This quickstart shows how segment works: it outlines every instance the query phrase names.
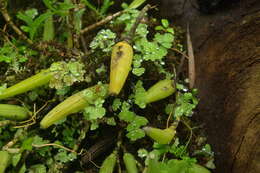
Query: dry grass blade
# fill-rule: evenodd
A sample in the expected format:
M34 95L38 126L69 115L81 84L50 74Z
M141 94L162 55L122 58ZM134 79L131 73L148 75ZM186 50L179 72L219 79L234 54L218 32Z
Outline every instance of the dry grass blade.
M189 87L192 88L194 87L196 74L195 71L195 62L193 48L190 35L189 26L188 24L187 26L187 42L188 54L189 60L188 64L189 76Z

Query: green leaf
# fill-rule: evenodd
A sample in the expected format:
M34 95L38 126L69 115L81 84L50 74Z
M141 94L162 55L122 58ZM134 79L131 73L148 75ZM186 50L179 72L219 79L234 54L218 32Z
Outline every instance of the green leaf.
M162 19L161 21L162 25L164 28L168 28L169 27L169 23L167 19Z
M128 122L130 122L134 119L135 115L135 113L128 110L123 110L119 113L118 118L119 116L120 120Z
M144 75L145 69L146 68L133 68L132 73L136 75L137 76L141 76L143 73Z
M50 41L54 39L55 35L53 17L53 15L51 15L47 18L46 19L44 25L43 37L43 41Z
M191 93L190 92L182 94L183 93L178 92L178 94L176 96L176 103L177 105L174 111L174 116L176 117L180 117L184 115L187 116L191 116L193 113L193 109L195 109L198 103L198 101L196 97Z
M80 82L84 80L84 76L85 72L84 65L82 62L77 61L73 62L73 61L67 63L63 61L59 62L56 62L51 65L50 70L51 70L53 74L53 78L51 78L49 85L51 88L62 89L62 88L70 86L76 82Z
M142 126L146 125L148 122L148 120L144 117L139 116L135 116L134 120L128 125L126 129L128 130L126 131L132 131L138 129Z
M120 99L119 98L115 98L117 99L114 99L112 106L113 111L115 111L119 109L122 104Z
M172 34L168 33L162 34L156 33L155 36L154 40L164 47L168 49L171 48L174 38Z
M135 87L134 95L135 103L136 104L141 108L145 108L146 106L146 91L143 87L142 81L139 80L136 84Z
M99 126L99 124L97 120L91 120L91 125L90 130L96 130Z
M12 166L16 167L16 166L20 160L22 155L21 153L16 153L18 154L13 154L12 157Z
M167 49L158 45L157 42L149 42L146 38L142 38L142 39L136 41L135 43L135 47L134 47L136 50L141 52L143 56L143 59L147 61L149 60L153 61L157 60L161 60L163 57L167 55Z
M25 163L24 163L21 168L20 168L18 173L25 173L26 171L26 167Z
M114 3L114 1L108 0L104 0L102 5L100 11L101 14L105 14L111 5L112 6Z
M161 26L157 26L156 25L155 30L163 30L165 29Z
M76 154L71 152L70 153L66 153L68 152L62 149L60 149L58 153L58 155L57 153L54 157L55 161L62 163L66 163L70 161L72 161L77 158L77 155Z
M174 32L173 28L167 28L166 31L172 34L174 34Z
M165 108L165 113L169 115L173 113L174 111L174 104L167 104Z
M25 139L22 144L21 148L22 150L26 150L31 151L32 149L32 144L34 139L32 138L34 137L30 137L26 139Z
M98 13L95 6L92 4L87 0L81 0L88 8L96 12L97 13Z
M143 138L145 135L144 131L140 129L140 127L145 125L149 122L148 121L145 117L138 116L135 116L133 120L129 123L126 129L128 132L126 136L131 140L134 141L138 139Z
M133 130L127 133L127 135L126 135L130 140L135 141L138 139L143 138L145 135L144 131L140 129L137 129Z
M32 144L39 145L46 144L50 142L47 140L43 140L43 138L37 135L33 137L33 141Z
M17 15L16 15L18 19L19 19L23 21L28 25L31 25L33 23L33 19L31 17L24 14L20 12L19 11Z
M132 9L140 7L146 0L133 0L131 4L129 6L130 9Z
M136 32L135 37L139 37L138 36L142 38L146 37L149 32L148 29L148 25L146 24L139 24L136 30Z
M53 6L53 2L56 2L52 0L43 0L43 2L47 8L53 11L57 11L56 10Z
M114 117L111 117L106 119L106 123L109 125L114 126L116 125L116 121L115 121Z
M138 155L140 158L144 158L148 156L148 151L145 149L139 149L138 151Z
M34 22L30 25L30 29L29 34L31 39L33 40L36 33L42 23L53 14L51 12L47 12L41 15L33 21Z
M89 106L85 108L84 111L84 116L85 116L87 120L95 120L99 118L101 118L105 115L106 111L105 108L101 107Z
M92 50L93 51L97 49L99 49L104 52L110 52L112 49L112 47L115 43L116 34L109 29L103 29L99 31L96 36L90 44L90 47Z
M125 101L124 101L121 108L121 111L118 116L120 120L127 122L129 122L133 121L133 120L135 117L135 113L130 111L129 112L130 106L130 104Z
M46 170L46 166L43 164L34 164L36 165L32 165L29 169L29 173L46 173L47 171Z

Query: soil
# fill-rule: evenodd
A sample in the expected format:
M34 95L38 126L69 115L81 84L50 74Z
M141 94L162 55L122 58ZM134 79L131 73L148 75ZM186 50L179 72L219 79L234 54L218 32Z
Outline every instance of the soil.
M189 23L193 45L195 48L196 74L196 86L200 92L200 97L199 114L196 118L203 123L207 133L209 141L215 152L216 164L217 168L214 172L221 173L254 173L259 172L260 168L260 105L260 1L252 0L230 1L230 3L214 8L213 14L204 14L199 11L200 8L195 0L186 1L172 0L163 0L161 6L162 15L184 27ZM183 10L174 10L175 8Z

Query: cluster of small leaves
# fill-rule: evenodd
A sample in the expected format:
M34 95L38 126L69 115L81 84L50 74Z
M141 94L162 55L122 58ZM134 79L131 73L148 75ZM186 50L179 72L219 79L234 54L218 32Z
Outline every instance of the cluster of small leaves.
M26 24L27 25L22 25L21 28L24 32L28 32L30 37L30 39L34 39L35 36L38 30L44 21L52 15L52 13L48 12L45 13L38 16L38 10L34 8L27 10L24 12L19 12L17 15L18 19L19 19L25 22ZM39 17L36 17L37 16Z
M163 31L167 33L167 32L173 34L174 34L174 32L173 28L169 27L169 23L167 19L162 19L161 22L162 25L157 26L156 25L155 30L159 31Z
M69 12L69 10L74 9L72 8L76 8L76 5L71 2L73 1L67 0L62 1L64 2L60 2L56 0L43 0L43 1L45 5L48 9L49 10L54 14L56 14L62 17L64 17L68 16Z
M176 97L176 106L174 110L174 117L188 116L192 116L193 112L193 111L196 107L198 103L198 99L196 97L197 90L195 89L194 88L191 92L187 92L181 93L183 92L177 92ZM177 87L178 89L178 86Z
M34 151L40 155L43 156L51 156L50 149L49 147L42 147L35 149L33 147L33 145L41 145L49 143L49 141L47 140L45 140L41 137L37 135L36 136L28 137L25 138L22 142L21 148L22 150L26 150L31 151L34 149Z
M198 100L196 96L197 95L197 91L198 90L194 89L190 92L188 90L185 86L181 84L176 84L178 90L179 90L176 94L176 101L174 104L170 104L166 105L165 110L166 114L171 115L172 115L177 119L178 119L182 116L188 116L188 117L192 116L193 112L193 111L196 107L198 103Z
M133 66L134 64L133 74L140 76L144 73L145 69L141 67L141 63L144 61L152 61L155 63L159 63L163 66L165 64L163 58L167 55L168 51L172 46L172 44L174 40L174 33L173 29L169 27L169 22L165 19L162 20L163 26L161 26L162 28L165 24L166 29L167 28L163 33L156 33L152 41L150 41L145 37L139 37L141 38L135 40L134 48L137 53L136 55L135 53L134 59Z
M211 148L210 144L206 144L199 150L195 150L193 153L193 155L197 155L205 157L205 160L207 160L207 163L205 165L206 167L211 169L215 169L216 167L214 163L214 153Z
M27 11L22 12L18 12L18 14L16 15L18 19L22 20L26 25L22 25L21 28L24 32L28 32L29 34L30 39L34 40L37 34L40 30L42 28L43 24L46 20L54 15L57 15L64 19L69 15L69 11L74 8L76 8L76 4L75 6L71 1L67 1L59 2L55 0L43 0L43 2L47 8L48 9L45 13L39 14L38 10L34 8L26 10ZM77 20L83 15L83 13L85 9L81 9L79 10L75 10L75 18L74 18L75 28L78 32L81 27L81 20Z
M21 152L13 155L12 160L12 165L15 167L22 158L22 151L26 150L29 151L35 155L39 155L40 157L44 158L45 162L42 160L33 160L37 164L31 165L24 164L23 168L20 172L26 172L22 170L36 171L43 171L39 173L45 173L47 169L50 170L55 170L55 172L59 172L59 170L63 167L65 163L72 161L77 158L77 153L69 152L65 150L55 146L47 146L51 141L44 139L38 135L34 133L36 131L32 131L28 136L26 135L22 141L21 146ZM66 146L72 149L76 143L75 137L80 133L78 128L79 124L77 120L72 118L72 121L66 122L68 123L63 123L58 126L56 126L52 129L51 133L55 136L56 140L54 143L59 145ZM63 129L61 134L60 130ZM36 159L37 157L33 158Z
M125 101L122 104L119 99L115 99L112 107L114 111L115 111L119 109L122 111L118 114L118 116L120 120L128 123L126 129L128 133L126 135L130 140L135 141L138 139L143 138L145 135L144 131L140 128L143 126L147 124L148 122L148 121L145 117L136 115L134 112L129 110L131 107L129 103ZM121 110L120 108L121 106Z
M16 72L16 73L23 69L21 65L29 59L27 58L38 54L37 53L37 52L32 50L27 47L23 45L21 45L15 40L11 41L13 42L5 42L3 46L0 49L0 62L3 62L8 64L9 66L9 71L10 69L12 70Z
M181 159L188 157L189 157L188 150L187 152L187 147L183 145L180 144L179 139L180 138L176 138L173 144L172 145L162 144L154 143L153 148L158 151L159 151L160 154L164 154L169 153L173 154L176 158L183 158Z
M148 61L148 60L155 61L159 61L163 59L167 54L169 52L167 51L170 47L171 48L174 37L171 33L163 33L165 34L156 33L154 37L153 41L148 41L147 38L143 38L136 41L134 46L135 50L141 54L143 59L143 60Z
M169 173L173 171L177 171L186 172L189 167L190 169L190 165L195 163L198 161L194 158L188 157L188 153L185 146L181 145L180 145L178 137L172 145L166 144L162 144L154 143L153 148L155 149L150 152L149 152L145 149L139 149L138 152L138 156L142 158L145 158L145 164L147 165L148 169L147 171L150 173L159 173L157 172L164 173ZM159 161L162 156L169 153L174 155L175 159L163 159L163 161ZM175 160L178 158L179 160Z
M90 47L92 51L96 51L94 50L99 49L103 51L104 52L110 52L112 48L112 47L115 43L116 34L109 29L103 29L99 31L96 36L90 44Z
M57 153L54 157L54 159L56 162L65 163L72 161L77 158L77 155L75 153L64 151L66 150L60 149L58 151L58 155Z
M163 74L164 74L166 79L170 79L174 77L174 74L166 70L164 66L165 64L165 62L163 61L159 61L161 62L154 62L154 63L157 68L158 73Z
M86 100L88 100L90 104L90 105L85 108L83 112L84 114L85 119L90 121L91 123L91 130L94 130L98 128L99 127L98 122L97 120L102 118L104 117L106 113L106 109L102 106L105 101L104 97L105 98L108 89L106 85L100 84L100 87L98 92L91 90L90 89L85 91L84 96L85 94Z
M83 63L77 61L73 62L69 62L67 63L63 61L59 62L56 62L51 65L50 70L51 70L53 74L53 78L50 81L50 82L49 86L52 88L61 89L68 86L71 86L73 83L78 82L84 81L84 76L85 72L84 68L84 64L81 64Z
M134 100L135 104L136 104L141 108L145 108L146 106L146 91L143 87L143 82L139 80L136 84L134 90Z

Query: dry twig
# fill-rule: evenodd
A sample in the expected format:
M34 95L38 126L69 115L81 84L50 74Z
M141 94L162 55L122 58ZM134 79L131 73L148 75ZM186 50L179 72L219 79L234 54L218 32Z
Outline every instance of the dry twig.
M29 44L33 44L32 40L31 40L16 26L11 19L11 18L6 8L7 4L8 3L4 0L0 0L0 10L7 24L9 24L18 36L19 36Z
M112 15L108 16L102 20L94 24L88 26L80 31L80 34L83 34L88 32L94 29L107 23L117 17L121 15L121 13L122 15L124 11L120 11Z
M75 154L79 154L77 152L71 149L61 145L54 143L50 143L46 144L42 144L40 145L34 144L31 145L34 147L39 148L49 146L53 146L64 149L64 150L75 153Z
M189 73L189 84L190 88L193 88L195 83L195 75L196 77L195 70L195 62L193 48L190 35L189 26L188 24L187 26L187 45L188 51L189 61L188 65Z

